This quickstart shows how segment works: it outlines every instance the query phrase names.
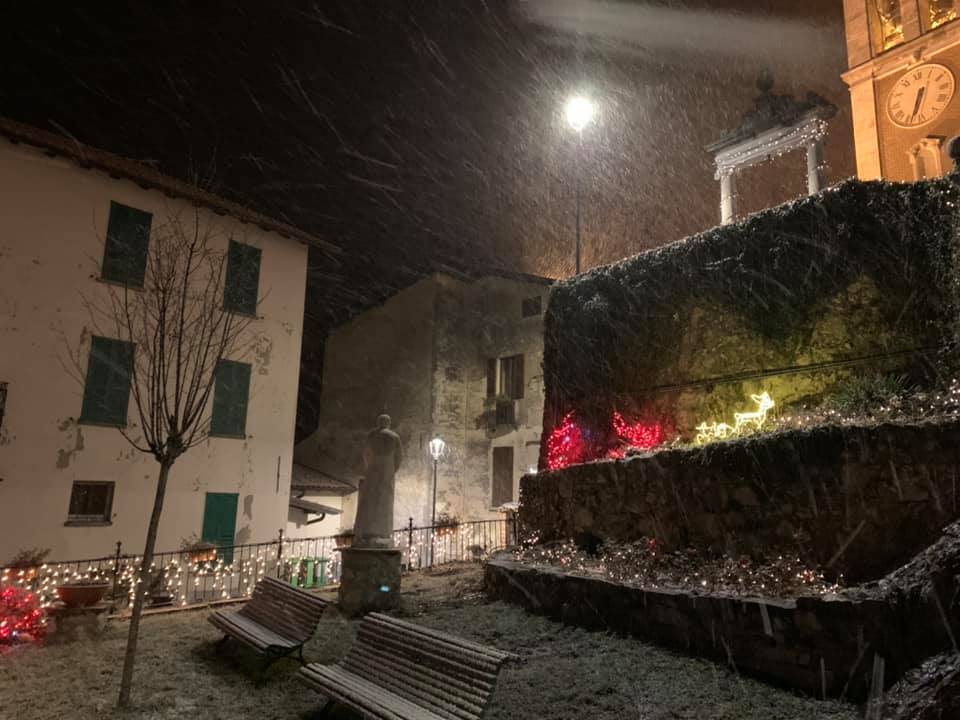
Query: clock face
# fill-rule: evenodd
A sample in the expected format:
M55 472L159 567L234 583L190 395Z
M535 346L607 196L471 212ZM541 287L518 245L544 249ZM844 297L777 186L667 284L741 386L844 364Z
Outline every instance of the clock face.
M898 80L887 101L887 112L893 123L901 127L916 127L931 122L940 115L950 102L954 94L955 86L954 76L948 68L939 64L925 64L911 69Z

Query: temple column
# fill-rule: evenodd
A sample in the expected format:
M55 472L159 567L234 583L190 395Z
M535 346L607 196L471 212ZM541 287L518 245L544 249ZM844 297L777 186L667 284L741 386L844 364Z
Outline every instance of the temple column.
M808 193L812 195L819 192L823 188L822 163L822 142L818 139L810 142L807 146L807 151Z
M736 213L735 180L733 172L724 172L720 177L721 189L721 224L728 224L735 219Z

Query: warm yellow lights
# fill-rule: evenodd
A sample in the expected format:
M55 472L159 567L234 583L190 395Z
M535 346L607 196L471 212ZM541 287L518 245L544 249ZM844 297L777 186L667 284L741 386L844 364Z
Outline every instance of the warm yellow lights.
M758 395L750 395L757 407L754 411L734 412L734 426L721 422L702 422L695 428L698 432L694 440L695 444L703 444L740 435L749 428L756 430L761 429L766 421L769 410L775 406L775 402L766 391Z

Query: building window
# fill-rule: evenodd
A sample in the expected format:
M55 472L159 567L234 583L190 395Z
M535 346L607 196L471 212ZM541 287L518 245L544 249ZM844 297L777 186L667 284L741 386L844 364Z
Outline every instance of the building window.
M957 10L955 0L926 0L926 18L928 29L934 29L941 25L957 18Z
M242 438L246 436L245 428L251 372L251 366L246 363L227 360L221 360L216 369L213 406L210 435Z
M7 382L0 382L0 429L2 429L7 395Z
M114 482L73 482L68 512L67 524L109 523L111 519Z
M522 317L524 318L542 315L542 301L541 296L535 296L522 300L521 307Z
M487 397L491 398L497 396L513 399L522 399L524 395L524 358L522 354L496 359L487 359Z
M513 399L522 399L524 396L524 356L521 354L500 359L500 394Z
M882 52L902 43L904 39L900 0L872 0L871 7L871 18L873 27L874 43L877 52Z
M130 379L134 350L134 344L119 340L96 336L92 337L80 419L84 422L120 426L126 426L129 400Z
M229 311L249 315L255 315L257 306L261 253L260 249L252 246L235 242L231 240L229 244L224 293L224 308Z
M142 288L144 281L152 217L151 213L111 201L107 233L101 272L101 279Z
M513 478L514 452L513 447L493 447L493 456L491 502L492 507L498 507L513 500L513 489L514 485Z
M913 172L914 180L919 180L942 177L943 173L942 152L942 138L928 137L921 140L908 150L908 156Z

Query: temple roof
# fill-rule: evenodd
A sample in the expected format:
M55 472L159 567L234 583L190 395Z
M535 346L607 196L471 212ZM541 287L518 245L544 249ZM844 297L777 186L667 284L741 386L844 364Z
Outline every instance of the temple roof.
M738 126L734 129L726 132L721 138L705 147L708 152L715 153L738 144L774 128L783 127L791 127L807 117L815 116L825 120L832 117L838 109L830 102L815 92L808 92L805 100L798 100L791 95L780 95L773 92L773 78L771 74L763 73L756 83L760 93L754 100L754 107L746 112Z

